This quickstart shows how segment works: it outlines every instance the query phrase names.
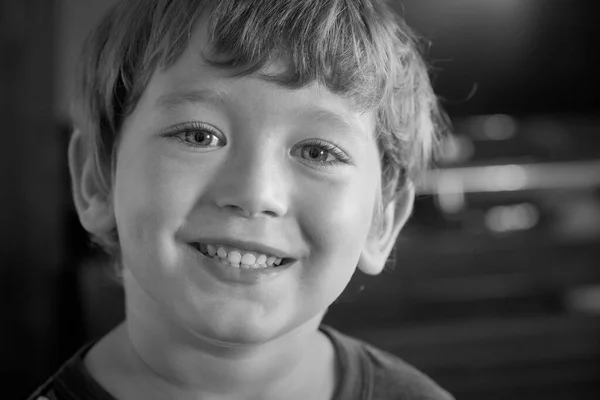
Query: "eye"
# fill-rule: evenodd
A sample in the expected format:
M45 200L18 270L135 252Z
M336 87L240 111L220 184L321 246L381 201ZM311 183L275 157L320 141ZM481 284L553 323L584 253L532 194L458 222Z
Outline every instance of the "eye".
M221 140L214 133L206 131L187 131L183 135L182 139L192 145L202 147L211 147L218 146Z
M331 162L336 160L335 156L326 149L319 146L310 145L308 146L304 146L301 151L303 157L312 161L321 162Z
M300 158L310 163L320 166L330 166L342 164L350 164L351 162L349 157L338 147L328 142L317 140L313 140L300 144L293 152L294 154L299 153Z
M215 128L209 125L197 122L193 122L191 123L186 123L174 126L161 133L161 136L174 138L189 146L201 149L221 147L225 145L226 141L222 134Z

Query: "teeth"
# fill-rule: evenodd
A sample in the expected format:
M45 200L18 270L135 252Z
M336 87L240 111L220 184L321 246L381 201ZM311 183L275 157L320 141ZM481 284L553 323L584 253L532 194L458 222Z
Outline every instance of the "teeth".
M256 261L256 264L266 264L267 258L267 256L263 254L259 256Z
M231 252L236 254L232 257L233 261L230 259L229 254L225 257L219 257L217 254L209 255L212 259L218 261L224 265L231 266L236 268L249 269L259 269L267 267L266 263L262 262L256 262L251 264L245 263L235 262L239 255L239 253L235 251ZM260 261L263 256L266 261L266 256L262 255L262 256L255 260Z
M258 268L276 265L280 265L283 259L273 256L268 256L264 254L255 255L253 253L234 250L227 251L226 247L222 246L209 245L199 244L199 248L201 252L206 253L210 256L215 256L230 264L246 265L250 268Z
M218 261L223 264L229 266L231 266L235 268L239 268L241 266L238 264L234 264L230 263L226 260L215 255L211 257L213 258L211 259Z
M235 251L232 251L228 253L227 258L228 261L233 264L239 264L242 258L241 254L239 252Z
M207 255L211 258L220 262L225 265L232 266L236 268L249 269L260 269L274 266L278 266L282 263L282 258L278 258L274 256L268 256L264 254L259 254L242 251L230 248L229 253L226 246L217 246L209 244L207 245L199 243L198 248L203 254Z
M254 265L257 259L253 254L247 253L242 256L240 261L242 264L253 265Z
M207 249L208 253L211 257L218 253L215 247L215 246L209 244L208 246L207 244Z

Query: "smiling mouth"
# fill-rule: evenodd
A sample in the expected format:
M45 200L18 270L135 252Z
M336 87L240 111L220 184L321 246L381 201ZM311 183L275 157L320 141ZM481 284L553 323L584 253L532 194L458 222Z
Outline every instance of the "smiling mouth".
M279 258L273 255L255 252L224 245L212 244L207 244L195 242L189 244L203 255L221 263L221 264L235 268L246 269L261 270L285 266L294 262L295 260L291 258Z

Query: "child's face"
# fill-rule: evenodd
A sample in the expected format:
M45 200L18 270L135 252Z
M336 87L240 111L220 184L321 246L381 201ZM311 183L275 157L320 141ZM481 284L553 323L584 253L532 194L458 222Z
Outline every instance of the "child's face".
M119 146L113 200L124 264L142 289L162 308L201 335L227 342L262 342L298 327L322 313L341 293L353 274L370 229L380 181L379 153L373 135L374 123L372 115L353 111L350 102L315 86L296 90L286 89L256 77L231 78L227 72L202 64L199 49L204 47L204 35L197 29L190 47L176 64L167 70L155 74L132 115L125 121ZM250 241L273 247L295 261L269 276L218 264L193 248L192 243L222 242L230 240ZM333 151L320 152L320 142L333 147L335 142L344 155L340 156ZM166 131L174 134L181 126L201 125L173 136L160 135ZM208 129L210 136L197 129Z

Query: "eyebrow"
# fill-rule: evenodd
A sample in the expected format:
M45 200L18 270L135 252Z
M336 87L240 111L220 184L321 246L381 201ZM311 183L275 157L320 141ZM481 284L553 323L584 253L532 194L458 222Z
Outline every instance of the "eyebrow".
M318 122L322 122L333 127L335 129L345 133L352 134L352 133L356 134L357 128L349 120L342 115L324 108L312 105L302 108L300 115L301 117L311 119Z
M158 107L164 110L169 111L173 110L183 105L201 103L213 108L223 105L224 101L224 93L215 91L211 89L202 88L204 89L189 89L179 90L165 94L159 97L156 102Z
M199 89L189 89L177 90L163 95L158 98L156 103L159 108L166 111L172 111L184 105L200 103L212 108L217 108L225 104L225 93L206 88ZM357 133L356 126L349 121L349 119L340 114L315 105L309 105L302 108L299 113L299 117L303 119L309 119L318 122L324 123L343 133L351 135Z

